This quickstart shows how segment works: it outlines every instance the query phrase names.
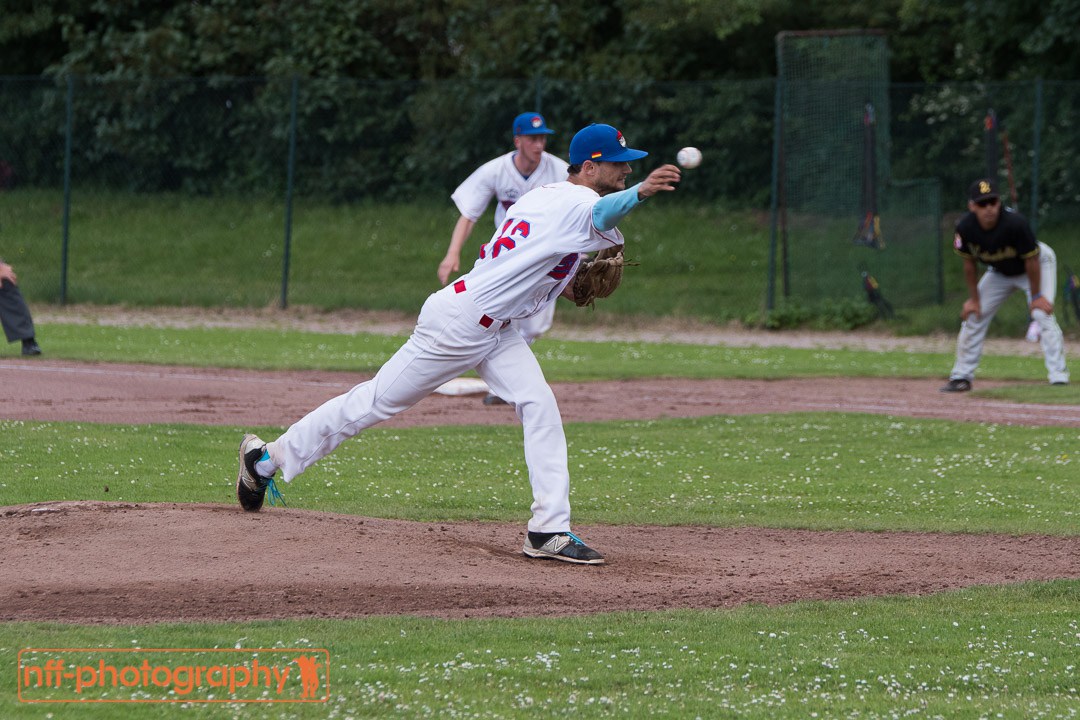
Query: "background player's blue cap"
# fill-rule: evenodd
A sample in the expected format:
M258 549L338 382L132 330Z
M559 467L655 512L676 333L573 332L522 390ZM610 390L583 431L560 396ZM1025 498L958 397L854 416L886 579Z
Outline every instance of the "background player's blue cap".
M513 122L513 135L527 135L554 134L554 131L548 128L542 115L534 112L528 112L518 115Z
M570 144L569 153L570 164L579 165L588 160L596 162L626 162L646 157L648 152L628 148L621 132L609 125L593 123L576 133Z

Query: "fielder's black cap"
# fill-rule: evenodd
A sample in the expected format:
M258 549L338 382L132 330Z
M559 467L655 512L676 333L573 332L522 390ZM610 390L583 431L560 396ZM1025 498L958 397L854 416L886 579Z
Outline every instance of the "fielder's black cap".
M998 199L1000 196L996 181L984 178L974 181L969 189L969 199L973 202L978 202L989 199Z

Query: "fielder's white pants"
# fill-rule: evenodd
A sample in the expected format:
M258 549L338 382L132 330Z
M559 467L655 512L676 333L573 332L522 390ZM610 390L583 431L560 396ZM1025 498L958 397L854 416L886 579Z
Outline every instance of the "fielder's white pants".
M981 313L978 317L972 315L962 324L958 339L956 359L949 378L973 380L980 361L986 334L991 321L1006 298L1016 290L1024 291L1029 306L1031 301L1031 291L1026 273L1009 277L989 267L978 283ZM1066 364L1062 332L1054 316L1035 309L1031 314L1040 327L1040 340L1049 382L1069 382L1069 374ZM1050 303L1054 304L1056 289L1056 253L1047 245L1039 241L1040 255L1040 292Z
M428 297L411 337L382 367L375 377L332 399L303 417L267 447L272 462L280 468L287 483L350 437L413 406L439 386L473 368L495 393L513 406L523 427L525 456L534 498L528 529L537 532L564 532L570 530L569 478L566 441L557 401L532 351L518 330L496 321L486 329L479 321L484 314L470 299L468 292L456 293L452 284Z

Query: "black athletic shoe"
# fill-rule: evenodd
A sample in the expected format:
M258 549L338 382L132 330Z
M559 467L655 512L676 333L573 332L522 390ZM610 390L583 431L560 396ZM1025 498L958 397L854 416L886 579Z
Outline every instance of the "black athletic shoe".
M271 505L275 497L280 497L276 490L272 478L265 478L257 473L253 465L261 459L266 444L253 434L246 434L239 447L239 471L236 486L237 497L241 506L245 511L256 512L260 510L264 502L267 488L271 489Z
M22 347L22 356L38 356L42 354L42 351L39 345L33 339L28 341L24 341Z
M571 532L555 533L537 533L529 531L523 547L523 553L527 556L534 558L551 559L580 564L605 564L603 556L589 547L579 538Z
M949 379L948 383L940 388L940 392L947 392L951 393L966 392L972 390L972 384L970 380L960 378Z

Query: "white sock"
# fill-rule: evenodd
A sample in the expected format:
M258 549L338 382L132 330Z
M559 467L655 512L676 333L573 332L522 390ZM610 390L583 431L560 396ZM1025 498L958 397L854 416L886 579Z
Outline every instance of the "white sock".
M262 457L254 464L254 468L260 476L268 478L273 476L278 468L274 464L270 458L268 451L264 448Z

